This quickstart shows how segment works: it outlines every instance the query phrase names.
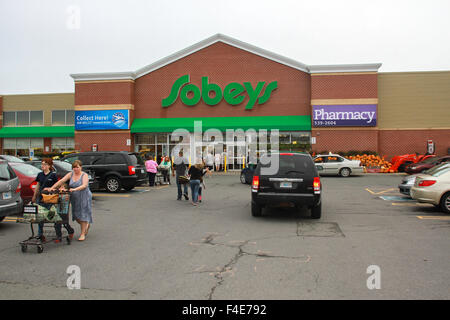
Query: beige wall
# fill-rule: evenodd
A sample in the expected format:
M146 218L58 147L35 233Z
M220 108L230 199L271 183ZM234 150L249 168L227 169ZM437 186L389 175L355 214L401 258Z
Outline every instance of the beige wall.
M67 110L74 109L74 93L59 93L57 94L41 94L19 95L3 95L3 112L12 111L44 111L44 126L51 126L51 110Z
M410 128L414 129L445 128L450 128L450 71L445 71L441 72L416 72L394 73L378 73L378 97L379 101L378 110L378 128L383 129Z

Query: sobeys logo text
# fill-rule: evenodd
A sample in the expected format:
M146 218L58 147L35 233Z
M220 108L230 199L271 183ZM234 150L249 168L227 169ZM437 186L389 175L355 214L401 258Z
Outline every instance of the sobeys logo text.
M246 91L249 97L249 99L245 109L252 109L257 101L257 104L262 104L268 101L273 90L277 89L277 81L271 82L266 86L264 93L260 96L264 87L267 82L262 81L257 83L256 88L254 88L250 82L245 82L242 84L235 82L230 83L224 88L223 92L219 85L213 83L209 83L208 77L202 77L201 92L200 88L193 84L188 84L190 81L190 75L184 75L177 79L173 85L169 96L162 100L162 107L168 107L174 103L180 95L181 100L185 105L192 106L196 105L202 99L207 105L212 106L217 105L223 98L229 104L234 106L242 103L245 98L244 92ZM214 97L210 96L210 92L214 92Z

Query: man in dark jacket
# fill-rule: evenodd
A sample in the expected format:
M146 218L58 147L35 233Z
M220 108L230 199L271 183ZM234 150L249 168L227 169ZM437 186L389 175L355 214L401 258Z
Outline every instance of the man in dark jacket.
M189 163L187 159L183 157L183 153L181 150L179 153L179 157L175 158L174 161L173 165L175 168L175 172L171 173L174 177L176 171L176 179L177 189L178 193L177 200L181 200L182 198L182 194L181 185L179 181L179 177L182 176L186 176L186 172L188 168ZM188 184L186 183L185 182L184 187L183 194L186 200L189 200L188 193Z

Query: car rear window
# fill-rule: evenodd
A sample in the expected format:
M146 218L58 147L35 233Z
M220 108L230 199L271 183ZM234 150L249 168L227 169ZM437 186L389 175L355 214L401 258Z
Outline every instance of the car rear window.
M141 165L145 165L145 164L142 158L139 154L129 154L131 160L131 164L134 166L138 165L137 164Z
M6 163L0 163L0 180L6 181L4 180L10 180L14 178L15 178L15 174L13 174Z
M306 156L294 155L286 155L280 154L279 159L279 167L278 174L286 174L292 172L296 173L300 173L315 172L315 168L314 163L310 158ZM271 164L262 164L261 162L261 167L269 167ZM261 161L265 162L264 159Z
M22 174L28 176L37 176L41 171L41 170L31 165L18 163L13 165L13 168Z
M444 174L448 174L446 173L450 172L450 167L446 167L441 170L436 171L431 174L431 176L436 177L438 177Z

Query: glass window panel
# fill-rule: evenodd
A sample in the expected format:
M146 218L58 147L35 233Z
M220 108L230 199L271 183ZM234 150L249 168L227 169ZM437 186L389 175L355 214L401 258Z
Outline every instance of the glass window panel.
M66 138L66 148L69 149L74 149L75 147L75 143L74 138Z
M52 149L57 148L64 148L66 145L66 138L56 137L58 138L52 138Z
M66 110L66 124L69 125L74 125L74 121L75 111L73 110Z
M17 138L16 143L17 141L17 149L26 149L28 150L30 146L30 139L28 138Z
M140 135L136 135L136 144L154 144L155 142L155 135L153 134L138 134Z
M167 143L167 134L158 134L157 137L157 142L160 143Z
M44 139L42 138L31 138L30 140L30 144L31 148L44 148Z
M65 110L53 110L52 113L52 125L65 125Z
M36 126L42 126L43 124L43 111L31 111L30 114L30 121L31 125Z
M14 138L4 138L3 141L3 148L6 149L15 149L16 147L16 139Z
M16 112L3 112L3 126L15 126L16 124L15 120L16 116Z
M280 132L279 137L279 143L282 144L289 144L290 142L290 133Z
M17 126L29 126L30 122L30 121L29 117L30 113L29 111L20 111L18 112L17 113Z

